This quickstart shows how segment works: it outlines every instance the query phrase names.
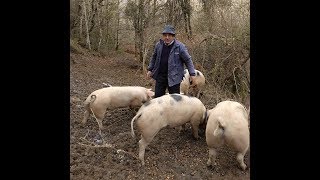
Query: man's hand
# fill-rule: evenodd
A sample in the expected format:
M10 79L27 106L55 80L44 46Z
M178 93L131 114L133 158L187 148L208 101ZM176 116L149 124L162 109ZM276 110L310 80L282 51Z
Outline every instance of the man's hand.
M150 72L149 70L147 73L147 79L150 79L152 74L151 70Z
M196 78L195 76L190 76L190 87L195 87L197 85Z

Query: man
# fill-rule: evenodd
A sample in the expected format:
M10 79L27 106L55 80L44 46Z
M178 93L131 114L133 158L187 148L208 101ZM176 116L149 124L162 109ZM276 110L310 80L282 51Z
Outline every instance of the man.
M165 94L166 89L168 88L169 94L180 93L180 84L183 78L184 74L184 63L188 70L190 75L191 87L196 85L195 78L195 71L193 63L191 57L188 52L184 44L175 39L175 31L174 27L170 25L166 25L162 33L163 37L155 46L155 49L150 61L148 68L147 77L148 78L152 77L156 81L155 90L155 98L161 96Z

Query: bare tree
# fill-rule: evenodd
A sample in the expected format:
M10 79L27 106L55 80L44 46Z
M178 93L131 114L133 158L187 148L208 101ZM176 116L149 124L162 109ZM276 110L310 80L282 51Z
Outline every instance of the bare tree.
M83 0L83 6L84 16L86 27L86 36L87 34L86 42L88 46L89 50L91 50L91 45L90 41L89 32L88 22L86 8L86 0Z
M82 33L82 28L83 24L81 23L83 23L84 13L83 8L81 11L81 6L79 3L79 10L81 13L80 17L79 30L79 38L81 39L82 35L83 31Z
M126 8L125 12L127 17L133 22L133 25L135 33L135 50L139 51L138 52L140 62L143 62L144 43L144 39L145 29L148 27L150 18L150 12L146 14L146 10L145 6L148 5L150 0L149 1L139 0L137 5L134 1L129 1L126 7Z
M121 1L117 0L117 5L118 9L117 13L117 17L116 32L116 37L115 50L117 51L119 48L119 38L120 24L120 2Z
M186 33L186 35L187 33L189 40L192 35L191 25L191 21L190 19L192 12L192 8L190 4L190 0L179 0L179 3L181 7L182 11L182 13L184 21L185 33Z
M98 1L96 5L97 9L97 17L98 21L99 33L98 48L97 48L99 52L100 50L101 44L103 36L102 38L102 32L101 17L101 11L100 13L101 9L102 11L101 4L103 0L99 0L99 3Z

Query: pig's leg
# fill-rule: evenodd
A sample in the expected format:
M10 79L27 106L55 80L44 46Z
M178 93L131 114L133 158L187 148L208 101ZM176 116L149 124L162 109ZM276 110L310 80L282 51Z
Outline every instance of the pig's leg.
M196 97L199 99L200 95L200 90L198 90L197 93Z
M89 118L90 112L86 109L84 113L84 118L83 116L82 124L85 124L86 123L88 118Z
M102 120L104 116L105 112L103 113L97 114L97 116L95 118L98 124L99 128L99 132L101 139L102 137L103 144L105 144L105 143L101 130L103 130Z
M139 158L141 161L143 166L145 165L144 158L145 150L147 146L149 143L148 144L142 136L141 135L141 140L139 142Z
M129 107L131 111L133 111L134 113L138 113L137 112L141 106L142 104L141 100L138 98L134 98L130 103Z
M189 95L189 91L188 88L187 88L184 93L186 94L184 95Z
M207 162L207 166L211 166L211 165L215 166L216 164L216 162L215 161L217 152L216 151L214 148L209 148L209 158Z
M244 162L244 157L249 147L249 136L238 136L238 137L232 144L233 148L238 152L236 158L238 162L239 163L242 170L245 170L247 166L246 165ZM229 144L231 144L230 142Z
M139 158L141 161L143 166L145 164L144 159L145 150L147 146L148 146L155 136L160 130L163 127L154 128L150 127L152 128L148 128L144 129L142 133L141 134L141 140L139 142Z
M102 120L103 119L100 119L96 118L97 124L98 122L99 130L102 130L103 129Z
M182 125L174 128L177 129L179 133L180 133L185 130L185 124Z
M181 130L185 130L186 128L186 124L184 124L180 126L181 128Z
M138 112L139 108L140 107L135 106L131 106L129 107L132 113L133 112L135 114Z
M106 110L102 108L97 108L95 109L91 109L92 111L92 113L98 124L99 128L99 130L102 130L103 128L102 121L106 112Z
M237 155L237 161L239 162L240 166L242 169L243 170L245 170L247 166L245 164L243 160L244 160L244 157L245 153L243 153L239 152Z
M199 139L198 131L199 127L199 124L192 122L191 123L192 127L193 135L196 139Z

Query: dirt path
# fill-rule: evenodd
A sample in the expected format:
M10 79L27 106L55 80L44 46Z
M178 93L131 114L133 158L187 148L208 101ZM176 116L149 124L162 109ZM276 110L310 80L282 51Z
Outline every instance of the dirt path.
M148 147L145 154L146 167L141 167L140 162L137 158L138 154L138 139L133 139L130 134L130 122L135 114L127 108L118 109L108 112L103 121L104 130L102 131L103 139L113 147L97 147L85 146L91 143L99 143L98 127L94 118L90 117L85 125L80 124L84 112L82 103L89 94L94 90L102 88L102 83L108 83L119 86L126 85L150 86L141 74L138 63L134 61L132 55L128 54L120 55L115 55L105 58L75 54L71 54L71 59L75 61L75 65L70 60L70 174L71 180L100 179L233 179L250 180L250 170L242 171L239 169L234 152L227 147L219 148L217 159L218 166L214 168L205 166L208 156L208 151L204 135L204 130L200 132L200 140L193 139L190 125L186 131L179 134L177 130L169 128L165 128L159 132ZM210 109L216 104L212 100L212 93L210 93L210 86L205 90L206 94L201 99L207 108ZM247 156L245 156L246 163L249 165Z

